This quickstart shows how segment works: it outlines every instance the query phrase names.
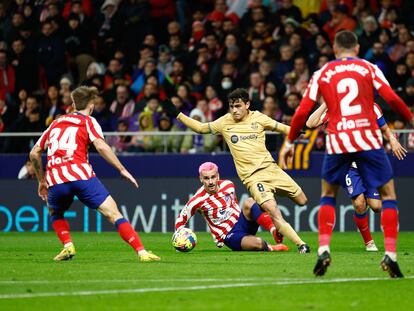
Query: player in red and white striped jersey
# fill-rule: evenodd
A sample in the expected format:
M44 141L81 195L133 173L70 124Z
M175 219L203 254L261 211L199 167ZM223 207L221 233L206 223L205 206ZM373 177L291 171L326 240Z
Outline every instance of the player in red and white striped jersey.
M365 245L367 251L378 251L370 231L368 216L368 206L376 213L380 213L382 205L381 199L377 189L371 189L366 186L359 173L356 163L352 162L351 166L341 185L346 191L352 202L354 209L354 220L363 238ZM394 155L400 160L404 159L407 151L404 149L392 133L384 118L380 107L374 102L374 111L376 115L378 125L385 139L390 142L391 149ZM316 128L325 124L329 121L327 114L327 107L325 103L322 103L311 115L305 125L310 128Z
M217 246L221 247L225 244L230 248L237 251L244 250L267 251L284 251L289 249L283 244L281 244L283 237L278 234L269 216L261 211L258 205L251 199L247 199L241 212L235 192L234 184L228 180L220 180L217 164L206 162L199 167L200 179L203 186L199 188L193 197L189 200L180 213L176 221L175 226L176 231L182 228L195 213L199 211L205 219L208 225L214 240ZM277 245L269 245L262 239L255 236L260 224L267 230L272 233Z
M396 246L398 231L398 212L391 165L382 146L382 136L378 126L374 110L374 91L378 92L394 110L406 120L414 123L413 116L409 109L390 87L385 77L378 67L364 60L357 58L359 47L355 33L345 30L337 33L334 42L334 49L337 59L330 62L313 74L303 98L292 120L291 127L286 146L281 156L284 160L293 154L293 147L292 143L298 136L309 114L321 95L327 104L329 121L326 138L327 154L325 154L322 172L322 190L320 208L318 213L319 235L318 259L314 269L314 275L319 276L324 275L331 261L329 245L335 221L335 209L338 186L345 177L352 162L356 162L363 181L368 187L378 189L381 195L382 203L382 224L384 233L385 255L381 263L383 270L389 272L391 277L403 277L397 262Z
M38 193L40 197L48 203L52 226L65 248L53 259L58 260L67 260L72 258L76 253L69 230L69 224L64 217L64 212L70 207L75 195L89 208L96 209L117 227L120 235L138 254L141 261L150 261L161 260L158 256L146 251L137 233L119 211L115 202L101 182L96 177L88 160L88 146L92 143L100 154L112 165L117 168L122 176L138 187L136 180L124 167L104 140L101 128L94 118L90 116L94 108L94 103L98 93L97 88L79 87L71 93L75 112L60 117L54 121L42 135L30 153L30 158L34 166L39 183ZM46 175L43 171L41 153L47 148L47 158Z

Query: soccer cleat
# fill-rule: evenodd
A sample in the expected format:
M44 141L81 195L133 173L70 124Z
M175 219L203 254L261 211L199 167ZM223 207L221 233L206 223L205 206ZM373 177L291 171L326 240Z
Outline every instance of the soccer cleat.
M309 253L310 253L310 248L307 244L303 244L298 247L298 252L302 254Z
M378 249L374 241L372 240L367 243L366 244L366 251L371 252L377 252L378 250Z
M290 249L287 246L281 243L278 244L274 245L272 245L268 244L269 250L272 251L287 251Z
M328 251L324 251L321 255L318 256L317 262L313 270L313 272L315 275L316 276L322 276L326 273L327 269L331 262L331 259L330 254Z
M63 248L61 252L56 256L54 258L55 261L60 261L69 260L73 258L76 254L75 248L74 245L72 245L65 248Z
M398 264L397 261L393 261L388 255L385 255L380 264L383 270L384 271L388 272L391 278L403 278L403 276L402 272L401 272Z
M143 262L160 261L161 259L161 258L149 251L142 254L138 254L139 258L140 261Z

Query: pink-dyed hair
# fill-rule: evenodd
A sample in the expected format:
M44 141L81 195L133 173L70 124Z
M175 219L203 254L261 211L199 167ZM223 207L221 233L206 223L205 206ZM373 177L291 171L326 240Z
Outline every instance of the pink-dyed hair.
M199 174L200 174L204 171L209 171L215 169L218 173L218 167L215 163L211 162L206 162L202 163L199 167Z

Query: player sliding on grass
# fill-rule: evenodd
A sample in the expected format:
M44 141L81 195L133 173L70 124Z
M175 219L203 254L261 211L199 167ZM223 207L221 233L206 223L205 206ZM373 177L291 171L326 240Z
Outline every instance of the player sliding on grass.
M367 251L379 251L372 237L369 227L367 208L368 205L374 213L381 213L381 199L377 189L371 189L366 185L362 179L355 162L353 162L344 180L342 180L341 186L346 190L348 195L351 199L354 209L354 220L363 238L365 245ZM387 124L382 114L381 108L376 104L374 104L374 109L377 119L377 123L382 132L385 139L390 142L391 149L393 153L399 160L403 160L406 155L406 151L394 136ZM327 124L328 120L327 114L327 107L325 103L323 103L311 115L305 125L310 128L315 128Z
M298 205L306 205L307 199L302 190L291 177L278 166L265 145L265 131L268 130L288 134L290 127L278 122L259 112L249 110L250 104L248 92L244 89L237 89L228 94L229 113L212 122L203 123L188 117L181 112L176 118L197 133L205 133L221 134L229 147L235 164L238 175L255 201L271 218L274 225L281 234L296 244L300 253L309 253L311 248L301 239L288 222L285 221L275 199L275 194L287 196Z
M313 271L316 276L323 276L331 262L330 247L330 242L335 221L335 209L338 186L344 179L352 162L356 163L362 179L368 188L375 188L379 190L382 201L381 222L384 234L385 254L380 264L384 271L388 272L391 277L403 277L397 262L398 211L391 164L382 146L382 134L378 126L374 109L374 90L378 92L405 120L413 122L413 115L401 99L395 93L378 67L362 59L357 58L359 47L356 35L352 32L344 30L337 33L334 40L334 49L337 59L330 62L314 73L299 106L292 119L291 128L285 148L281 155L284 160L293 154L293 142L298 136L316 102L322 96L327 105L329 121L327 129L326 142L327 151L325 155L322 170L322 189L320 207L318 214L319 240L318 258Z
M95 119L91 116L98 93L97 89L82 86L74 90L71 95L75 112L60 117L54 121L42 135L30 153L30 158L34 166L39 184L38 191L40 197L48 203L52 226L64 246L62 251L53 260L67 260L72 258L76 253L69 230L69 224L64 217L64 213L71 205L75 195L88 207L97 210L116 226L120 235L137 253L141 261L159 261L159 257L145 250L137 233L119 211L115 202L104 186L95 175L89 162L87 152L89 144L92 143L96 149L106 161L119 170L120 174L138 188L137 182L121 163L104 140L101 128ZM46 173L43 171L41 153L47 148L47 160Z
M283 237L279 236L276 229L268 215L262 212L256 202L250 198L246 200L241 212L236 196L234 184L229 180L220 180L217 164L206 162L199 167L199 177L203 186L199 188L193 197L189 200L180 213L176 221L175 226L176 232L183 227L198 210L205 219L209 227L214 240L218 247L225 245L235 251L287 251L288 247L281 243ZM254 236L257 232L259 225L269 231L275 239L276 245L270 245L261 238Z

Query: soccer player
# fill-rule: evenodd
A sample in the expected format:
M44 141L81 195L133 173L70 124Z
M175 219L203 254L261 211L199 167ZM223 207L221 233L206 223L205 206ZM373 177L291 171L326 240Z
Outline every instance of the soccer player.
M388 104L406 120L414 123L412 114L404 103L391 88L383 74L378 67L364 60L357 58L359 47L356 35L349 31L344 30L337 33L334 42L334 51L337 59L328 63L319 70L314 73L302 100L292 120L291 129L286 142L286 147L280 156L285 159L293 154L293 142L298 136L307 118L318 99L322 96L327 105L329 121L327 129L326 142L327 153L325 154L322 171L322 189L320 207L318 214L319 236L318 258L313 272L317 276L324 275L331 261L330 248L330 241L335 221L335 209L338 186L345 177L352 162L356 163L360 174L365 184L370 188L375 188L379 190L382 201L381 222L384 234L385 254L381 262L381 267L393 277L403 277L397 262L396 248L398 232L398 211L392 169L388 158L382 146L382 135L377 123L373 106L375 89L386 100Z
M199 176L202 186L198 189L193 197L189 200L180 213L176 221L175 226L176 231L184 227L191 217L198 211L202 214L208 224L210 231L217 246L221 248L224 244L234 251L287 251L288 247L283 244L281 244L282 240L268 215L264 213L253 199L249 198L245 203L241 212L235 192L235 185L229 180L220 180L217 164L210 162L205 162L199 166ZM271 233L275 239L276 245L271 245L259 237L255 236L260 225Z
M341 185L346 191L351 200L354 207L354 220L363 238L365 245L367 251L378 251L369 229L369 225L367 209L368 205L375 213L381 213L381 199L377 189L371 189L366 186L360 175L355 162L353 162L344 180L342 180ZM384 118L380 107L374 103L374 109L377 119L377 123L382 132L385 139L390 142L391 149L393 153L399 160L403 160L407 152L401 145L392 133ZM310 128L315 128L327 123L328 122L327 113L327 107L325 103L323 103L314 111L306 122L306 126Z
M270 217L278 232L296 244L300 253L309 253L311 248L301 239L288 222L285 221L277 205L274 194L287 196L297 204L302 206L308 201L302 190L291 177L278 166L265 145L265 131L269 130L288 134L290 127L278 122L259 112L249 110L250 104L248 92L244 89L234 89L228 96L229 106L229 113L212 122L202 123L181 113L176 118L189 128L198 133L205 133L222 134L231 151L236 168L239 177L255 201Z
M119 211L115 202L106 189L96 176L88 160L88 147L91 142L96 149L106 161L119 170L121 176L125 178L138 188L135 178L130 174L105 142L100 125L91 116L98 93L96 88L80 86L71 93L73 103L74 113L64 115L53 121L37 142L29 154L34 167L39 184L38 189L39 196L48 203L52 226L64 246L62 251L53 259L58 261L71 259L76 253L69 229L69 224L64 217L64 212L70 207L75 195L87 206L92 209L96 209L116 226L120 235L137 253L140 261L157 261L161 259L157 256L146 251L137 233ZM41 156L42 152L47 149L47 159L46 174L43 170Z

